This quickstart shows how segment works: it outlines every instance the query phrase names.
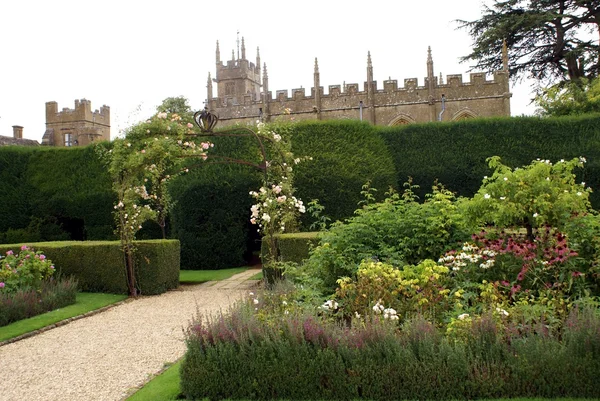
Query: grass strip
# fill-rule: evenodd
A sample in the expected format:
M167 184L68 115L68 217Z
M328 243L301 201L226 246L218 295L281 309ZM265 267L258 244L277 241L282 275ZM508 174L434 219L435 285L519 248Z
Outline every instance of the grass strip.
M125 401L142 401L146 400L151 401L156 400L167 401L176 400L180 393L180 383L179 368L182 362L182 359L169 367L159 375L155 377Z
M76 298L76 303L59 309L35 316L31 318L21 320L2 327L0 327L0 342L31 332L56 323L103 307L120 301L127 298L127 295L121 295L97 293L77 293Z
M262 271L258 273L248 279L249 280L262 280L263 278L263 273Z
M218 281L227 279L231 277L236 274L246 271L249 267L240 267L236 268L233 268L217 270L180 270L180 284L197 284L209 281Z

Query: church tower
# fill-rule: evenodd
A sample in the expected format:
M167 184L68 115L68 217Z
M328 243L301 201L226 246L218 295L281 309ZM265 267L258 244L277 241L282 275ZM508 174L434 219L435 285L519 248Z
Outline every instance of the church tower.
M216 60L216 76L214 80L217 88L218 107L229 105L236 105L245 104L261 100L261 72L260 65L249 61L246 57L245 39L241 37L241 50L240 47L240 41L238 36L237 45L237 59L235 50L233 50L231 59L226 61L226 65L221 61L219 45L217 41ZM213 99L212 86L208 94L207 92L209 105ZM260 62L260 56L257 49L257 54L256 58L258 63Z

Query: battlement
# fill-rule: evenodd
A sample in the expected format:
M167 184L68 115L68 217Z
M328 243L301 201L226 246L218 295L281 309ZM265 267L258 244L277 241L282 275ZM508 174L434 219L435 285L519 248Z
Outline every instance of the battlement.
M74 102L74 109L64 108L58 112L58 103L54 101L46 102L46 123L47 129L42 143L57 146L66 146L85 145L95 140L110 140L110 107L104 105L98 110L92 112L91 101L84 99L76 99Z
M234 53L225 66L220 60L219 50L217 44L217 71L218 97L212 95L212 83L208 85L208 106L219 114L223 120L231 123L253 119L258 116L268 119L272 116L290 115L292 119L365 118L375 123L383 116L388 119L388 114L399 113L399 108L414 108L425 107L418 116L412 118L410 112L402 112L402 121L435 121L442 115L438 109L446 107L457 110L456 119L483 115L510 115L510 102L509 77L506 68L493 74L491 78L480 72L470 73L468 81L463 81L463 74L452 74L435 76L430 48L427 59L427 74L421 82L416 78L405 78L399 86L399 80L390 78L382 81L382 87L374 78L371 54L367 54L367 80L360 83L327 85L327 93L321 85L317 58L314 65L314 85L308 89L304 87L271 91L268 87L268 77L265 65L261 84L260 77L260 58L258 54L256 65L245 59L244 41L242 37L242 57L235 60ZM468 105L468 111L462 112L458 104ZM368 110L368 116L362 114L364 110ZM508 65L504 59L503 65Z

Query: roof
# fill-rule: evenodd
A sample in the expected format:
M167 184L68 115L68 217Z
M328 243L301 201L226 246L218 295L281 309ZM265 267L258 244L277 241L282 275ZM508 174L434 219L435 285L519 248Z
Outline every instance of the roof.
M23 146L37 146L41 145L35 140L25 139L19 139L12 137L4 136L0 135L0 146L18 145Z

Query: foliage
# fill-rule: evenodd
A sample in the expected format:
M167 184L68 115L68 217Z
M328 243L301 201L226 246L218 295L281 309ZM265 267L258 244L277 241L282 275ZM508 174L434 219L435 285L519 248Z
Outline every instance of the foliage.
M590 397L598 393L597 371L600 366L597 357L600 334L597 329L600 321L597 311L587 311L582 315L573 314L563 333L565 340L535 332L521 335L505 330L492 315L461 320L461 336L444 336L435 326L420 317L404 322L399 331L397 322L379 317L353 320L351 326L316 317L310 314L279 311L278 316L265 324L261 310L255 311L254 301L250 300L224 314L205 319L197 318L188 329L186 354L181 367L181 391L186 398L233 399L354 399L363 398L379 400L406 399L476 399L502 397Z
M165 98L162 102L156 109L158 114L159 113L176 114L180 116L185 123L193 123L193 113L189 103L188 99L182 96L177 97L169 97Z
M596 113L600 112L600 78L588 79L584 77L577 81L556 84L544 89L542 93L536 96L535 102L538 107L537 113L543 116L555 116L578 115L589 113Z
M77 288L77 282L73 279L62 279L60 280L48 279L43 281L36 287L23 287L11 292L7 292L0 290L0 326L4 326L17 321L28 318L59 308L75 303Z
M595 144L600 140L600 121L597 115L575 117L547 118L542 119L534 117L504 118L485 119L438 124L413 124L400 127L384 127L379 129L380 134L387 144L396 166L398 187L409 176L413 177L414 184L427 185L437 180L459 196L470 197L480 188L482 177L491 175L486 160L493 156L499 156L505 165L516 167L526 165L537 159L556 161L562 159L569 160L583 155L588 161L583 169L578 169L577 182L584 181L590 188L600 188L600 154ZM593 192L589 198L594 208L600 208L600 192ZM415 192L422 198L425 194L424 190Z
M469 231L459 211L456 200L451 192L438 185L433 186L432 193L427 196L424 203L418 203L411 186L409 182L403 196L393 193L381 203L369 204L356 211L356 215L345 222L334 223L330 229L322 234L320 246L314 249L306 265L323 279L326 291L334 291L338 278L346 276L353 279L362 260L372 260L384 262L399 266L406 264L417 264L426 259L437 258L449 247L468 238Z
M513 169L501 163L499 156L488 159L490 168L495 169L490 177L484 177L482 185L471 201L466 204L466 214L479 224L492 223L498 228L519 226L526 228L529 239L533 240L534 229L547 225L561 229L573 215L584 213L590 209L589 196L591 189L583 183L577 185L573 171L575 167L583 167L586 158L576 158L569 161L561 160L554 164L547 160L537 160L522 168Z
M509 58L509 71L511 76L519 78L525 75L538 80L549 81L576 80L583 77L595 77L599 71L599 50L597 41L586 40L586 32L600 33L598 16L600 5L593 1L561 0L537 1L513 0L494 0L491 6L484 6L483 13L480 19L473 21L459 21L461 28L467 29L474 42L472 53L464 57L462 61L477 61L474 67L490 71L501 70L502 41L506 40Z
M88 239L93 240L113 239L114 222L111 216L112 204L115 198L110 188L111 180L96 155L93 147L56 148L50 147L17 147L11 146L0 148L0 191L3 202L0 211L0 243L11 243L27 241L76 240ZM105 148L110 145L103 143L96 145Z
M379 191L376 199L381 200L385 191L392 187L397 187L394 164L390 151L378 133L379 128L364 122L343 120L345 121L303 122L291 125L278 124L273 129L283 136L288 134L291 136L292 150L296 155L309 155L313 160L309 163L303 163L295 167L295 184L298 196L307 201L318 199L326 211L326 215L331 221L342 220L351 216L361 198L360 192L362 185L369 180L372 187ZM320 220L306 214L302 218L303 227L306 231L312 223Z
M395 316L405 319L418 313L429 316L435 316L439 311L443 311L450 291L445 286L449 269L431 260L425 260L415 266L407 265L400 269L395 268L391 265L379 262L365 261L359 266L355 281L349 277L341 278L338 282L339 286L336 292L336 298L339 299L346 316L363 315L368 315L372 309L376 313L386 312L389 308L393 308Z
M301 263L309 257L310 249L318 245L319 241L318 232L301 232L299 233L289 233L277 234L275 237L278 257L280 261L285 262ZM262 244L261 252L266 252L267 243Z
M47 280L54 274L55 268L51 260L47 258L42 251L36 251L23 244L17 254L11 249L5 252L5 256L0 255L0 293L11 293L20 290L36 290L40 288L43 282Z
M126 276L122 267L123 261L123 254L119 241L60 241L62 242L32 243L27 245L44 249L44 254L56 264L56 274L63 277L73 276L78 282L79 288L84 291L123 294L128 292ZM179 282L179 243L175 240L148 240L138 241L134 244L139 250L137 257L137 277L141 290L144 295L158 294L177 287ZM21 245L0 245L0 253L3 253Z

